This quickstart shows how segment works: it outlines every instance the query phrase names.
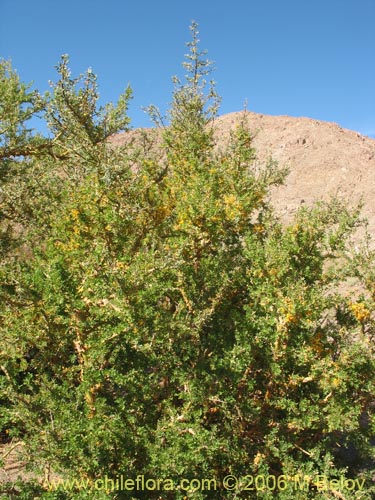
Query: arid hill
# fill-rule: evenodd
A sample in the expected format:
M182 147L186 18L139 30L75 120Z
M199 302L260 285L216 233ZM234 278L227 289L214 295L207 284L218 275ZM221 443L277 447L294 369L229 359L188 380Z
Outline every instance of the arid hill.
M272 116L249 113L249 125L255 134L254 145L257 151L258 161L263 162L270 156L282 165L289 165L290 173L286 180L285 185L272 192L272 199L280 214L289 215L302 203L310 204L315 200L329 198L332 194L345 199L351 204L356 204L363 195L364 206L363 213L369 220L371 232L375 233L375 140L353 131L344 129L336 124L304 118L296 118L285 116ZM225 134L238 119L238 112L218 118L218 133Z
M375 235L375 140L355 132L342 128L337 124L306 118L297 118L285 116L272 116L248 112L248 123L254 134L254 143L257 153L257 162L264 163L271 157L281 165L290 167L290 173L284 185L272 191L272 201L277 211L284 219L288 219L302 203L309 205L315 200L327 199L333 194L348 201L349 205L354 205L363 197L364 206L363 215L368 218L370 233ZM231 113L217 118L215 126L218 141L223 143L227 140L230 131L240 119L242 113ZM121 144L127 140L128 134L119 134L111 140L115 144Z

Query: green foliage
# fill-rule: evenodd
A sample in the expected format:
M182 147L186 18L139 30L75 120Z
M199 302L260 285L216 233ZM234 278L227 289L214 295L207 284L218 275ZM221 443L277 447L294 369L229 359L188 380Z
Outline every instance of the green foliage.
M116 106L109 104L103 107L97 107L97 102L99 97L95 75L90 68L85 73L72 80L68 64L70 59L65 54L57 68L60 78L56 85L52 84L53 92L53 98L48 101L47 113L46 117L51 131L54 135L55 141L61 144L63 152L71 153L73 151L77 152L83 149L87 152L88 145L93 146L101 143L111 135L122 130L126 130L130 120L127 116L128 101L131 97L131 89L127 88L120 97ZM75 148L78 142L80 145L80 149Z
M30 86L21 82L17 74L12 68L9 61L0 60L0 155L1 163L0 178L7 174L10 161L19 156L26 156L34 151L41 143L26 124L30 119L43 109L43 100L37 91L29 92Z
M335 201L299 211L291 225L282 227L267 200L270 187L282 183L287 172L271 162L261 168L254 164L255 155L245 113L233 131L228 144L220 150L215 144L214 123L218 102L213 82L206 92L210 64L198 49L197 26L193 24L185 83L175 80L169 127L163 131L164 156L146 144L129 143L118 151L105 139L128 126L126 112L131 90L126 90L118 105L97 109L96 76L91 72L72 80L64 57L58 68L60 79L43 102L52 137L47 150L38 149L15 165L14 182L3 182L1 208L14 235L12 251L5 252L1 267L0 327L2 426L15 438L22 438L35 466L49 467L63 478L83 479L92 484L104 476L170 478L175 481L208 478L221 483L226 475L272 475L276 477L323 474L329 479L342 477L367 480L361 498L371 498L370 476L373 471L374 389L373 311L375 295L365 294L357 299L338 293L338 285L354 274L369 290L374 286L370 255L349 256L345 242L359 222L358 216ZM233 499L250 498L240 486L229 492L221 486L215 491L149 491L95 492L96 498ZM308 491L252 491L251 498L336 498L337 491L321 491L311 483ZM7 66L2 81L1 99L16 109L25 98L23 92L6 97L7 85L22 88ZM53 493L40 489L41 498L91 498L93 492ZM24 116L19 114L14 126L19 132ZM345 498L358 498L354 492L343 491ZM16 184L23 197L13 195ZM12 135L26 140L22 131Z

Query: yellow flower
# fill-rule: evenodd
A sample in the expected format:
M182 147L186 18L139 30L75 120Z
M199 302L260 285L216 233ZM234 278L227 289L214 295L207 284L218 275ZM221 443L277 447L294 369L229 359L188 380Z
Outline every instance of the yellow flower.
M74 220L77 220L79 215L79 210L75 209L72 209L71 212L71 214Z
M229 195L224 195L224 202L226 206L230 206L236 203L237 201L237 200L236 196L232 194L227 194Z
M285 322L288 324L292 323L296 323L297 321L297 315L296 315L292 313L288 312L285 317Z
M323 336L321 332L318 332L312 337L311 341L311 345L314 351L318 353L319 354L323 352L323 348L322 339Z
M259 452L258 451L253 461L253 463L256 467L265 457L265 455Z
M223 199L224 203L224 208L226 215L227 216L229 220L233 220L241 216L242 214L242 208L241 203L238 199L234 194L227 194L229 195L224 195Z
M361 323L362 323L369 319L371 314L369 310L366 307L364 303L360 302L354 303L350 302L349 305L350 309L351 309L353 314L357 320Z
M263 225L261 224L254 224L253 229L254 232L260 234L264 233L264 229L265 230Z
M335 387L339 387L337 386L341 385L341 379L336 377L334 379L333 377L332 384Z

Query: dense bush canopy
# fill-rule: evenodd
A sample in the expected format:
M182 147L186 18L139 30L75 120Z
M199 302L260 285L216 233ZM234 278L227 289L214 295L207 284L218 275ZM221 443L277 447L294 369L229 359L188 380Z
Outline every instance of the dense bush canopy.
M115 149L107 139L117 131L128 130L127 106L132 93L127 89L116 104L98 108L96 77L90 70L73 80L65 56L58 65L59 80L44 97L24 86L7 61L0 64L0 255L0 390L2 435L22 442L32 468L46 472L44 484L4 485L4 491L44 498L205 499L278 498L282 499L373 498L374 448L374 394L375 368L373 347L375 283L371 253L350 253L348 243L352 231L359 223L359 211L350 211L336 200L299 210L291 224L284 227L274 214L268 198L270 187L282 183L287 172L271 161L265 166L258 166L245 111L226 145L216 145L214 131L218 100L213 83L205 83L211 66L198 47L197 28L193 23L184 82L175 79L175 90L161 146L154 144L152 132ZM128 478L172 479L175 489L121 490L78 488L69 493L61 486L49 492L49 478L86 479L89 486L105 477L114 479L122 474ZM43 137L28 129L28 119L38 113L46 119L51 135ZM180 488L181 480L196 480L214 479L217 489ZM263 487L261 482L251 491L249 475L277 479L279 488ZM349 276L357 277L361 293L338 293ZM295 477L310 477L304 490L293 486ZM240 479L231 490L224 478L232 474ZM320 475L332 483L324 490L316 477ZM160 123L160 113L153 106L149 112ZM348 488L348 479L357 481L355 490Z

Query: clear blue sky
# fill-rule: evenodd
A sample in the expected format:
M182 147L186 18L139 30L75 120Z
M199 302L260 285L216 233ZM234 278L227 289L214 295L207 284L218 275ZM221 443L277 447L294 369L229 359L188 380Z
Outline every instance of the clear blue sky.
M135 92L130 111L133 127L152 125L141 107L152 103L165 110L170 102L172 89L171 76L184 74L181 64L190 36L188 26L193 18L199 23L201 47L208 49L208 57L215 62L214 78L218 83L217 89L223 99L220 114L241 110L247 98L249 110L266 114L278 115L305 116L338 123L342 126L375 137L375 0L169 0L0 0L0 57L12 60L23 81L32 81L41 92L48 89L48 80L56 80L55 66L64 52L70 55L73 75L92 67L98 78L102 102L114 101L129 82Z

